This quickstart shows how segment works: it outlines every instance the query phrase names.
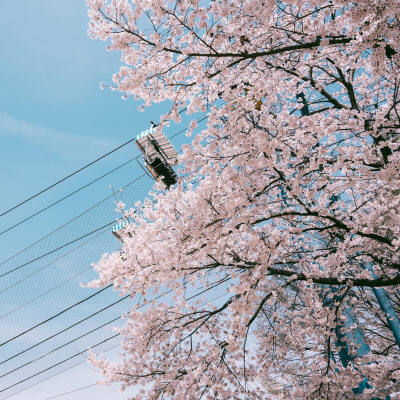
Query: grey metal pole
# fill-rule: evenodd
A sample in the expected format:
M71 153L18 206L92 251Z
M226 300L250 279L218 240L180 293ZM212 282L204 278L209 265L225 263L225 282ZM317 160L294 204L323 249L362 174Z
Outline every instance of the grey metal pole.
M398 317L385 290L381 288L372 288L373 291L383 312L384 312L387 319L388 324L395 338L397 344L400 349L400 322Z
M389 327L392 332L396 342L400 349L400 321L393 307L389 297L386 291L382 288L377 288L373 287L372 290L378 302L381 309L384 313L388 323ZM372 278L376 279L379 277L375 273L371 264L366 264L368 265L363 264L363 267L369 271L370 271Z

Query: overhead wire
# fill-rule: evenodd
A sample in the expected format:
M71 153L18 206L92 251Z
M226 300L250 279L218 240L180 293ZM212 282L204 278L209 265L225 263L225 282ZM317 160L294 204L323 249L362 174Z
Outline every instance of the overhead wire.
M90 211L94 209L107 200L119 193L119 190L113 192L109 195L94 204L90 207L83 211L79 214L66 222L49 233L45 235L39 239L35 241L23 249L19 251L0 263L0 266L4 264L19 255L31 248L38 243L42 241L56 232L58 232L69 224L77 220ZM133 184L145 176L145 174L141 174L120 189L124 189Z
M87 352L88 350L89 349L85 349L75 354L44 369L34 374L15 383L5 388L0 390L0 394L1 393L18 385L43 373L64 363L74 358ZM92 346L92 348L95 348L120 335L121 334L117 333L99 342Z
M90 299L104 290L112 286L113 285L108 285L108 286L89 296L77 302L65 309L60 312L29 328L7 340L0 344L0 348L1 347L10 342L22 336L36 328L46 323L62 314L76 306ZM115 223L115 221L112 221L88 233L60 246L57 248L25 263L6 272L0 275L0 278L35 261L39 260L44 257L55 252L88 236ZM185 130L183 130L173 135L175 136Z
M11 230L28 221L31 219L63 201L76 194L82 190L97 182L128 164L133 161L137 160L141 156L137 156L132 158L116 167L106 173L84 185L54 202L25 218L4 230L0 232L0 236Z
M35 270L31 273L23 278L13 283L4 289L0 290L0 295L1 295L13 288L19 285L33 276L37 274L46 269L55 263L61 260L71 254L75 251L83 247L93 240L98 238L109 231L103 231L98 234L91 237L87 240L64 253L43 266ZM39 298L55 289L65 283L91 268L90 266L82 270L77 274L65 280L59 284L51 288L46 292L43 293L34 299ZM0 315L0 320L4 318L8 313L6 314ZM19 307L12 310L9 313L11 313L22 307ZM23 304L25 305L30 303L32 301L28 301L30 302Z
M26 262L16 267L15 267L8 271L1 274L0 273L0 278L1 278L28 265L45 257L52 254L57 251L62 249L80 240L93 234L94 233L114 224L115 224L115 220L112 221L108 223L97 228L83 235L76 238L69 242L65 243L62 245L37 257Z
M81 236L54 249L24 263L2 274L0 274L0 278L5 276L25 266L41 259L53 253L86 237L115 223L114 220ZM3 343L0 343L0 347L17 338L29 332L39 326L51 320L61 314L59 313L54 316L50 317L44 321L24 331ZM28 302L23 305L24 306L41 297L49 292L55 288L48 291ZM3 318L11 314L21 308L23 307L21 306L4 315L0 317ZM11 287L16 286L17 282L2 291L1 294L7 290ZM30 274L29 276L23 279L18 282L19 283L27 279L34 274ZM178 132L172 136L175 136L183 132L185 129ZM82 301L85 301L91 298L91 296L88 297ZM81 303L82 302L77 302L73 307ZM136 181L140 178L137 178L129 184ZM60 284L55 287L61 286ZM206 117L200 120L204 120ZM68 308L69 310L72 306ZM82 215L83 213L79 214ZM43 269L44 267L40 268Z
M50 236L56 232L58 232L69 224L77 220L90 211L94 209L107 200L112 197L119 192L115 191L76 216L42 237L16 253L15 253L4 261L0 262L0 266L3 265L12 259L23 253L37 244ZM124 186L126 187L134 183L145 175L143 174Z
M86 360L82 361L80 361L64 369L53 374L45 378L34 383L27 387L25 387L20 390L1 399L1 400L5 400L10 398L20 393L30 389L50 379L60 375L78 366L83 364ZM120 346L120 344L118 343L102 351L104 353L105 353L114 349Z
M92 268L90 265L89 267L85 267L85 268L74 275L71 276L67 279L61 282L55 286L43 292L32 299L22 304L17 306L11 310L8 311L0 316L0 320L1 320L21 309L42 297L46 295L65 284L65 283L69 282L74 279L86 272L90 270ZM46 265L46 267L53 264L55 262L63 257L64 255L58 259L54 260L49 264Z
M121 316L119 316L115 318L79 336L71 340L64 344L57 347L42 355L22 364L18 366L13 369L8 371L0 376L0 378L7 376L12 373L45 357L61 349L90 334L116 321L121 319Z
M5 215L19 207L23 205L54 187L63 182L82 171L108 156L118 150L127 145L135 140L135 138L132 138L127 141L116 147L110 151L81 167L54 183L50 185L31 196L10 208L0 214L0 218Z
M69 197L99 180L105 176L106 176L130 162L138 158L139 156L134 158L117 167L98 178L92 181L66 196L56 202L51 204L45 208L32 215L23 221L21 221L15 226L17 226L25 222L39 213L43 212L48 209L54 205L59 203ZM21 336L28 332L58 316L79 304L85 301L106 289L111 286L110 285L82 300L65 309L60 312L32 327L19 334L0 344L0 347ZM4 276L11 272L24 266L40 259L71 244L77 241L114 223L116 222L114 221L111 222L84 235L58 247L55 249L40 256L36 258L1 275L0 276ZM30 247L59 229L60 229L70 222L77 219L89 210L94 208L97 205L106 199L104 199L97 203L89 209L80 214L76 217L49 234L35 242L31 245L16 254L8 259L2 262L0 265L6 262ZM185 128L170 137L174 137L183 132L188 128ZM123 186L125 187L131 184L139 179L145 175L143 174L127 185ZM201 122L208 117L206 116L196 122ZM94 346L97 346L105 342L101 342ZM14 226L7 229L9 230L13 228ZM118 148L117 148L112 151L116 151ZM111 196L107 196L106 200L107 199ZM107 155L112 153L110 151ZM77 173L80 171L78 170L75 172ZM121 298L118 302L123 300ZM105 154L102 158L106 157ZM49 186L46 190L50 189ZM111 323L110 320L107 324ZM69 176L65 178L67 180ZM61 179L60 181L57 183L61 183ZM40 192L36 195L38 195L42 192ZM96 328L100 330L100 327ZM66 343L70 345L70 342ZM112 322L116 320L115 318ZM105 326L103 324L101 327ZM84 336L88 334L87 332ZM32 360L29 364L33 362ZM44 356L39 357L43 358ZM110 338L106 340L110 340ZM5 214L0 215L1 216ZM117 192L113 193L114 194ZM25 200L28 201L30 200ZM79 339L74 339L77 340ZM62 346L63 347L66 345Z
M21 380L7 387L0 390L0 394L1 393L18 385L43 373L64 363L88 351L88 348L78 352L73 355L66 358L56 363ZM199 296L207 291L224 282L233 278L227 277L217 282L216 284L204 289L197 293L187 298L186 301L189 301ZM116 337L121 335L117 333L91 346L90 348L95 348ZM140 305L135 309L140 309L151 302L147 302ZM171 289L164 293L157 296L159 298L167 294L173 290ZM217 296L213 301L221 297L226 296L226 293ZM49 354L53 352L52 350ZM1 400L5 400L7 398Z
M127 295L114 302L93 313L86 317L63 329L54 334L51 335L44 339L4 360L0 362L0 365L4 364L9 361L21 355L42 344L55 337L84 322L117 304L125 300L130 297L130 295ZM99 329L107 325L112 323L121 318L120 315L107 322L83 334L69 342L37 358L15 368L13 370L3 374L0 377L1 378L35 361L40 359L69 344ZM218 281L198 294L199 295L207 291L212 289L218 285L225 282L228 278L225 278ZM171 289L153 298L152 300L158 300L164 296L172 293L172 289ZM141 305L137 306L136 309L140 309L141 308L148 303ZM186 287L188 283L184 283L183 286ZM210 276L213 274L209 274Z
M76 220L105 201L119 192L118 190L107 196L92 206L54 230L31 244L20 251L16 253L0 263L0 266L14 258L49 236L63 228L70 223ZM74 242L73 241L65 245L60 247L40 256L6 272L2 274L0 274L0 278L7 275L12 272L19 269L52 253ZM121 188L122 190L126 188L145 176L147 174L142 174ZM187 127L181 130L170 136L170 138L173 138L187 130ZM198 123L203 121L209 117L207 115L196 121ZM84 236L79 237L75 241L82 239ZM67 198L73 194L68 195L64 197ZM141 156L138 156L133 159L139 158ZM88 235L94 232L94 231L88 234Z
M33 195L22 201L18 203L12 207L1 213L0 216L1 217L7 214L23 205L44 193L75 175L89 167L127 145L136 140L136 138L134 137L116 147L104 154L92 161L88 163L69 174L50 185L39 191ZM177 113L179 114L183 113L187 108L186 107L181 110Z
M92 294L77 302L57 313L48 318L33 326L25 330L1 343L0 342L0 347L1 347L14 340L24 335L29 332L46 323L63 314L73 308L87 301L101 293L106 290L112 287L112 284L110 284Z
M66 395L78 392L79 391L83 391L81 390L87 389L91 387L97 386L97 383L93 383L95 384L86 385L82 387L77 388L63 393L49 397L43 400L52 400L63 396Z
M57 332L38 342L19 352L0 362L0 366L1 365L29 351L34 348L63 333L84 322L106 310L130 297L127 295L110 304L80 320ZM115 321L115 319L106 323L111 323ZM9 373L1 376L0 377L1 378ZM101 327L97 328L98 329Z
M0 266L25 251L54 233L65 227L65 226L81 217L88 212L95 208L100 204L107 200L129 186L136 182L145 176L145 174L142 174L134 179L117 191L115 191L103 199L92 206L85 210L77 216L68 221L48 234L47 234L24 249L16 253L1 263L0 262ZM23 267L41 259L59 250L84 238L110 225L115 224L115 219L113 221L95 229L90 232L83 235L48 252L43 254L20 265L11 269L8 271L0 274L0 278L1 278Z

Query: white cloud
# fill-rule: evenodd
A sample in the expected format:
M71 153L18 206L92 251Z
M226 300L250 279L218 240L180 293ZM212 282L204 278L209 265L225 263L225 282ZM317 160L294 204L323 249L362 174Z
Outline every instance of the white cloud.
M117 142L111 140L81 135L68 134L57 130L29 122L17 119L7 113L4 112L0 114L0 136L11 136L35 142L41 147L45 147L49 151L60 154L74 156L86 154L94 154L108 151L117 145Z

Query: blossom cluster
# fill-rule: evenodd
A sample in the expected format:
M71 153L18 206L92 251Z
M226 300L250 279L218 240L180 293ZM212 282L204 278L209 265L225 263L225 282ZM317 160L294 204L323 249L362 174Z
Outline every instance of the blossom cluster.
M207 112L208 127L195 136L191 145L185 146L179 162L184 166L179 183L168 190L157 185L152 197L128 212L131 219L123 245L124 258L119 251L105 256L95 266L100 278L91 283L92 287L113 283L116 290L149 300L144 310L131 310L121 331L123 351L121 363L112 363L93 354L90 360L102 370L107 382L121 382L122 387L140 386L137 399L328 399L352 398L354 388L366 378L370 386L356 398L382 397L400 390L400 352L371 289L384 286L398 313L400 300L400 85L400 29L398 0L361 0L356 2L319 0L282 2L225 0L204 2L197 0L88 0L91 37L110 41L110 50L121 50L123 66L113 78L116 89L143 102L145 106L168 100L173 102L170 112L161 118L161 124L179 119L179 111L185 107L188 113ZM338 328L344 334L360 329L370 353L357 358L357 343L346 343L353 362L345 366L339 360ZM159 290L170 293L169 301L150 301ZM357 323L345 325L349 309ZM202 298L193 294L202 290Z

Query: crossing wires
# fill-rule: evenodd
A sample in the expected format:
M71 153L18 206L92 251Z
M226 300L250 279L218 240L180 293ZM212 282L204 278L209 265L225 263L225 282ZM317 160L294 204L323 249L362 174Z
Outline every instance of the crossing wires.
M39 191L33 195L22 201L13 206L0 214L0 218L1 217L7 214L23 205L44 193L70 178L103 159L120 149L124 147L135 140L135 138L132 138L106 153L76 170L52 184Z
M93 165L117 151L136 140L137 138L133 137L128 140L104 154L98 157L94 160L86 164L65 176L54 183L40 190L36 193L27 198L8 209L4 211L0 214L0 217L2 217L39 196L58 185L81 172L89 167ZM180 110L178 114L183 113L187 109L186 107ZM186 130L187 128L183 129Z
M47 262L47 258L54 253L58 253L62 250L66 250L66 254L71 258L70 251L70 246L75 243L77 244L82 242L84 238L88 240L84 243L88 243L89 238L96 236L100 232L105 231L110 225L115 223L115 219L110 218L106 224L100 224L104 218L100 211L100 205L102 210L108 210L108 212L113 212L113 208L110 202L115 194L114 193L97 203L71 220L55 230L51 233L36 241L33 244L2 262L3 266L3 272L0 276L7 277L11 276L11 272L23 271L23 267L31 265L45 262L46 266L52 264ZM30 320L23 317L17 316L12 318L17 322L19 328L19 321L23 322L26 328L23 328L16 332L9 338L5 337L6 341L3 340L2 347L9 343L16 341L17 338L19 343L12 344L12 347L8 347L5 354L5 357L1 356L4 363L18 356L22 357L23 353L27 352L31 349L38 346L50 341L52 339L59 334L65 332L73 327L77 327L82 322L86 321L94 315L98 315L113 305L122 301L122 298L117 301L112 303L110 302L108 306L103 307L84 318L81 317L77 322L70 324L54 333L48 330L44 325L48 322L56 318L67 311L72 310L76 305L83 304L83 301L75 302L73 305L54 314L49 316L47 310L42 310L40 315L47 314L46 316L37 322L38 316L37 314L35 323L31 323L26 327ZM76 337L71 340L65 340L63 344L59 344L49 351L43 353L39 357L32 353L34 356L29 359L21 360L17 365L13 362L6 371L0 373L0 378L6 377L6 380L17 377L15 373L18 370L26 367L31 365L35 362L42 359L48 355L67 347L68 345L68 352L73 342L88 335L112 322L119 320L120 313L111 320L104 314L102 323L98 326L87 331L82 332ZM139 184L139 180L145 176L144 174L124 186L124 190L129 188L129 198L127 202L135 202L136 190L137 183L143 187L143 183ZM29 271L24 272L23 278L16 281L0 292L0 294L24 282L26 286L28 277L30 279L36 274L32 273L43 269L40 266L39 270L36 265L34 270L27 275L25 273ZM83 218L85 218L92 223L96 221L95 229L87 230L82 234L78 234L82 227ZM56 202L58 204L68 197L73 195L91 184L91 181L87 184ZM23 305L26 305L49 293L52 289L43 292L41 296L34 295L36 296L30 301L25 301ZM44 251L37 252L39 243L46 243L47 249ZM21 307L17 306L11 313L7 312L3 314L3 317L9 317L14 314L14 311L20 310ZM49 243L50 239L56 240L57 245L55 246L48 247L47 243ZM33 256L27 259L26 256L27 251L34 249L34 253ZM65 235L67 227L70 232L75 234L70 239ZM112 173L116 169L114 169L96 179L96 181ZM31 346L20 347L22 342L30 342ZM172 138L186 131L186 127L172 136ZM29 333L29 337L20 342L20 338ZM43 279L39 280L36 277L36 282L41 282L40 287L43 287ZM76 309L71 316L72 317L81 311ZM29 312L29 318L35 317L35 313ZM69 312L67 316L62 325L71 317ZM31 336L30 332L35 332L40 327L40 331ZM68 279L63 282L70 282L69 287L74 283ZM121 165L122 166L131 161L138 158L138 156ZM65 256L57 255L56 261ZM92 262L99 256L97 254L93 256ZM199 123L207 118L206 117L199 119ZM5 265L13 267L11 268L4 269ZM7 328L8 321L4 324L4 328ZM43 333L48 332L47 337L44 337ZM65 335L65 339L71 339L70 333L68 338ZM62 283L55 285L55 287L60 287ZM65 302L65 297L64 295L61 302ZM14 349L13 354L8 351L12 349ZM72 278L78 275L74 272ZM110 234L110 241L114 240ZM12 296L12 294L8 292L8 297ZM19 351L15 352L15 348L19 348ZM46 368L43 374L48 371L46 366ZM96 303L98 306L100 298ZM41 212L47 211L44 208ZM57 301L52 304L59 304ZM25 296L20 299L25 300ZM89 306L93 309L93 304ZM97 317L95 321L100 321ZM11 282L8 278L7 283ZM33 309L30 305L30 310L34 310ZM20 224L24 223L26 221L22 221ZM108 250L105 247L103 251ZM13 291L16 295L18 292ZM42 345L40 349L44 349ZM103 322L107 317L106 322ZM22 261L19 260L23 257ZM34 214L31 218L35 216Z

